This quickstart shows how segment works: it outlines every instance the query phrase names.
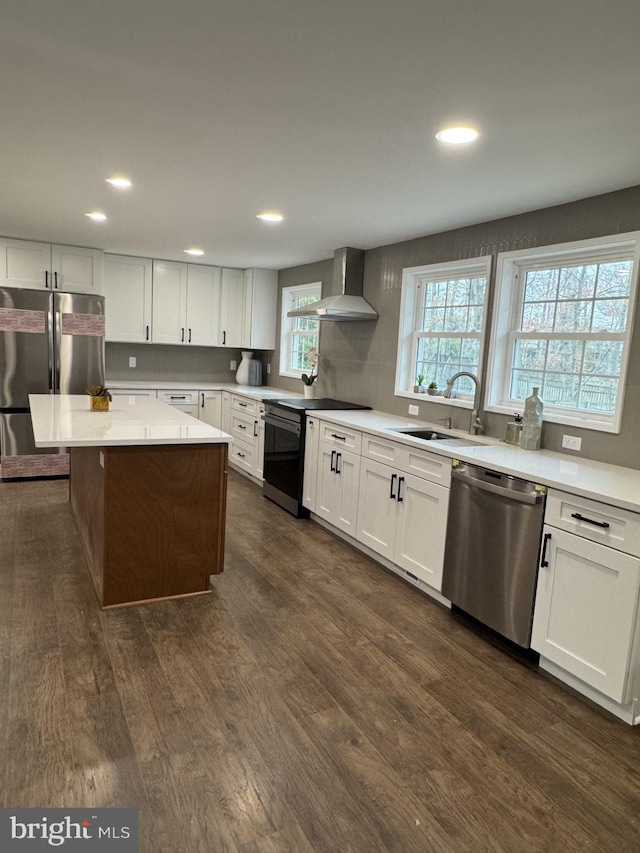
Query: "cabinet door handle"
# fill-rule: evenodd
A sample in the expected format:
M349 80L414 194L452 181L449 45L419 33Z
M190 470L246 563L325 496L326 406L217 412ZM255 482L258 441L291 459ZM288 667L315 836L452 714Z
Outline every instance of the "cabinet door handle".
M405 481L405 477L404 476L400 476L398 482L398 488L397 501L399 502L403 502L402 490L402 486Z
M336 455L336 465L335 470L337 474L341 474L342 469L340 468L339 467L339 463L341 459L342 454L338 452Z
M334 458L337 451L333 450L332 450L331 454L331 458L330 469L332 472L336 471Z
M148 342L149 338L149 332L150 330L149 325L146 325L146 339Z
M45 270L45 288L48 289L49 289L49 272Z
M394 484L397 476L398 475L394 474L391 476L390 487L390 491L389 498L394 500L396 499L396 495L394 492Z
M223 331L222 336L223 334L223 338L222 342L224 346L226 343L226 331Z
M54 280L55 284L54 285L55 289L58 289L58 273L56 270L54 273Z
M205 400L205 396L203 392L201 395L201 407L204 408Z
M191 343L192 333L192 331L190 327L188 330L188 342Z
M541 564L540 562L541 567L548 567L549 563L546 557L547 547L548 543L551 538L551 534L547 532L544 536L542 553L541 558Z
M254 437L257 437L258 435L258 422L256 419L254 422L254 434L253 432Z
M185 330L183 326L181 329L181 342L184 342L185 338Z
M610 527L610 523L606 522L602 522L585 517L579 513L572 513L571 517L576 519L599 527L604 529L608 529Z

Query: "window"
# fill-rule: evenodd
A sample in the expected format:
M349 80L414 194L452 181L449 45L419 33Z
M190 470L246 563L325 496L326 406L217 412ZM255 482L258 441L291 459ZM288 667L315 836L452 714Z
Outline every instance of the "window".
M319 300L321 296L321 281L298 286L283 288L282 297L280 374L299 378L310 370L306 357L307 352L312 348L318 349L319 337L319 321L315 319L291 318L287 316L288 312Z
M403 275L396 394L412 396L417 377L423 375L425 385L435 382L441 390L453 374L462 370L479 375L486 314L487 285L490 269L491 257L484 257L435 265L405 269ZM463 401L473 396L474 386L471 380L463 377L455 385L456 396Z
M638 233L499 255L496 283L497 291L492 340L492 371L489 380L488 409L510 412L521 407L533 386L539 386L547 420L607 431L619 432L638 266Z

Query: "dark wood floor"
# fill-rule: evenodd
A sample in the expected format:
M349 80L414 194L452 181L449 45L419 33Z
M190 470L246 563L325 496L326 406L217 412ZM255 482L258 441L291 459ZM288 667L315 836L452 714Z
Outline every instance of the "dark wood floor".
M262 498L254 485L230 475L226 572L213 580L214 595L100 612L70 516L66 482L0 484L0 775L4 806L139 806L144 853L277 853L407 851L640 851L640 732L588 705L397 578L311 522L295 520Z

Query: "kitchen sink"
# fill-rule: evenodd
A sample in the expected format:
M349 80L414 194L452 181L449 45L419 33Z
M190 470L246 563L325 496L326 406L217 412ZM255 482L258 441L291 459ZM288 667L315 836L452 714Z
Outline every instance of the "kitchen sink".
M396 432L425 440L444 440L457 438L455 435L439 433L435 431L427 429L419 429L415 430L395 430Z

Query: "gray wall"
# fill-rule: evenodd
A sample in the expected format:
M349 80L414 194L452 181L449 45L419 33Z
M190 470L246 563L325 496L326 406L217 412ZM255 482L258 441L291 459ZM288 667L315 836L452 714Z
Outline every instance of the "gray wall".
M240 363L240 350L222 348L141 344L106 343L106 374L108 380L172 381L231 382L235 381L235 372L230 369L230 360ZM254 357L263 359L263 370L264 384L268 384L265 367L267 354L263 352L255 352ZM136 356L137 364L135 369L129 368L128 361L130 356Z
M495 257L500 252L640 230L640 186L571 203L368 250L365 255L364 296L381 315L377 322L321 323L318 393L372 406L376 409L406 416L409 400L394 396L394 387L402 273L403 268L491 254ZM561 449L562 434L568 433L582 437L581 458L589 458L640 469L640 310L637 304L621 431L617 435L545 423L541 445L547 449L578 455ZM284 270L279 273L279 288L319 280L323 281L323 296L330 291L332 260L328 260ZM470 411L424 401L419 406L421 419L432 420L451 415L454 427L467 430ZM508 417L490 413L483 413L487 434L503 439ZM301 382L277 377L279 353L275 352L271 377L272 384L299 391ZM490 305L493 299L495 281L490 282ZM486 368L482 378L484 392Z

